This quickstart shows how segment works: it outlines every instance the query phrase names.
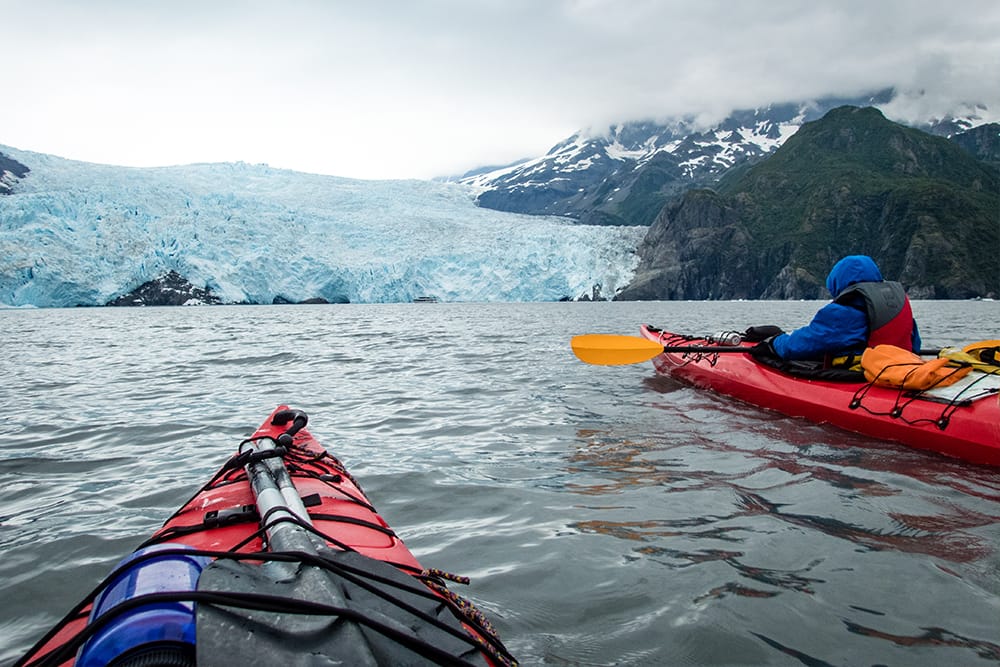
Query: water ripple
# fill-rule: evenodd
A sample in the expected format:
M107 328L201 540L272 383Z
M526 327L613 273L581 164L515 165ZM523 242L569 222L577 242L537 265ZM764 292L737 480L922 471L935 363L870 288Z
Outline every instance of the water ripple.
M0 418L0 628L0 664L11 661L201 485L277 403L289 403L311 414L310 428L350 468L380 512L425 564L473 577L465 593L492 618L508 645L526 664L584 665L825 664L997 664L996 618L1000 603L1000 480L995 471L781 417L658 377L647 364L612 368L581 365L568 351L569 337L585 332L634 333L642 321L698 332L772 321L790 327L807 322L817 303L474 304L2 311L5 353L0 361L0 400L10 408ZM961 342L952 337L994 338L997 303L914 303L928 347Z

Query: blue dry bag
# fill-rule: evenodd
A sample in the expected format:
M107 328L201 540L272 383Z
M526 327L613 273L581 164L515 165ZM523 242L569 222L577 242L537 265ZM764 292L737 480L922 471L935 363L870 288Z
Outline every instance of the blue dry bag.
M81 647L76 663L77 667L102 667L107 665L152 664L183 664L189 658L189 664L194 664L195 631L195 611L193 601L151 603L135 607L113 618ZM117 605L150 593L183 592L196 590L200 573L212 560L207 557L175 553L152 557L136 562L141 556L164 551L190 548L177 544L160 544L138 550L123 560L118 567L127 567L107 585L95 599L88 624L92 623ZM157 654L162 655L164 661L157 662Z

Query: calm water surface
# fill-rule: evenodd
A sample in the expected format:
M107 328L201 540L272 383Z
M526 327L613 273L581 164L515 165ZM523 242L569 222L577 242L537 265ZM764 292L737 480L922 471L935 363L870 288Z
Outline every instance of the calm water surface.
M654 376L650 363L614 368L583 365L570 354L569 337L588 332L636 334L642 321L694 334L771 323L791 328L807 322L818 302L671 303L463 304L36 310L0 310L0 584L0 664L10 663L201 485L278 403L287 403L310 414L312 431L352 470L377 508L425 564L473 577L465 593L491 616L508 646L527 665L971 665L1000 663L1000 472L778 416ZM1000 336L1000 302L916 302L926 348Z

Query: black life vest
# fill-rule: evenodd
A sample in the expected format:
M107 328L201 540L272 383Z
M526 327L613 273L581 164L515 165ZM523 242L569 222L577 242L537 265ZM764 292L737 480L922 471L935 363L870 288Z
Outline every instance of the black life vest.
M834 301L842 305L855 306L855 298L857 294L863 297L865 309L868 319L868 347L884 344L893 345L912 352L913 316L909 300L901 284L894 281L856 283L848 287L838 295Z

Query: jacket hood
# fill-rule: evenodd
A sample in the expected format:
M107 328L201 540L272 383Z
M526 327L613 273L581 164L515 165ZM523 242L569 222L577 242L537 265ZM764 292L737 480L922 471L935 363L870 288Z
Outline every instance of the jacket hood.
M829 274L826 281L826 286L833 298L837 297L841 292L851 285L861 282L879 282L883 280L883 276L873 259L865 255L851 255L843 258L834 265Z

